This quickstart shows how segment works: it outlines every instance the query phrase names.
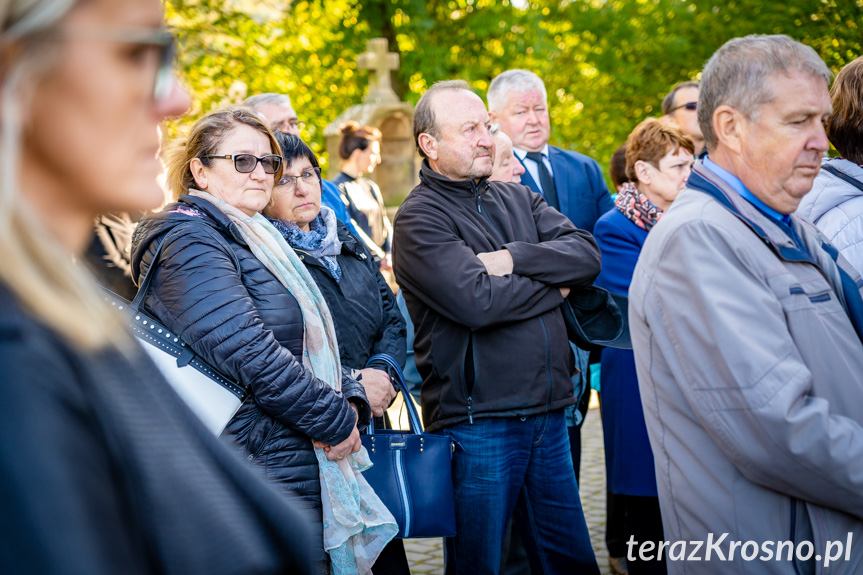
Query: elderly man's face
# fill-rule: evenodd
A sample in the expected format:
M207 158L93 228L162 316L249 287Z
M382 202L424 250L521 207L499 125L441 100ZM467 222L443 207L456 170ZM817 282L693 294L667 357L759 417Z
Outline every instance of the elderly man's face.
M440 136L426 152L431 168L450 179L458 181L489 176L492 171L493 163L494 143L489 131L490 124L489 117L483 102L478 96L466 90L451 90L438 94L432 102Z
M767 79L772 85L774 99L761 105L751 120L742 119L740 123L740 148L734 161L736 174L750 191L772 208L783 214L793 213L805 194L809 192L820 167L821 157L829 147L823 124L831 109L830 100L826 82L821 78L795 71L788 74L777 74Z
M494 137L495 146L494 163L493 170L489 180L495 181L520 183L520 177L526 170L519 160L515 157L511 141L503 132L497 132Z
M291 106L275 104L265 104L258 107L258 112L265 117L268 124L273 131L282 133L288 135L300 136L300 124L296 113Z
M510 137L514 146L530 152L542 151L550 136L550 123L547 103L540 89L533 89L526 92L507 92L503 109L492 115L494 121L499 123L501 130Z

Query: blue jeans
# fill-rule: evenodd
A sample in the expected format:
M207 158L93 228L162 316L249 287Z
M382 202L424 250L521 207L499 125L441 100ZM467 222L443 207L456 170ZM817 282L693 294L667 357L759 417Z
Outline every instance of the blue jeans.
M453 461L457 535L445 541L445 575L497 575L500 565L502 540L512 511L529 556L532 574L562 575L599 574L581 505L573 468L563 410L546 414L524 417L481 419L447 428L443 431L459 443Z

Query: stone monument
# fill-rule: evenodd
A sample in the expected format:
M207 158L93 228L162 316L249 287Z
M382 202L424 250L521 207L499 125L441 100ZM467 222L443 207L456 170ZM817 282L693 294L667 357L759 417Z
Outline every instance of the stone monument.
M338 149L341 136L340 128L345 122L353 120L362 125L372 126L380 130L382 135L381 148L382 163L368 177L378 183L387 205L398 204L418 183L419 158L416 154L412 131L413 105L400 101L392 88L390 72L399 68L398 54L388 52L388 41L384 38L376 38L367 41L367 52L360 55L357 60L359 68L370 70L369 89L361 104L351 106L324 129L329 160L328 178L332 179L337 174L341 164Z

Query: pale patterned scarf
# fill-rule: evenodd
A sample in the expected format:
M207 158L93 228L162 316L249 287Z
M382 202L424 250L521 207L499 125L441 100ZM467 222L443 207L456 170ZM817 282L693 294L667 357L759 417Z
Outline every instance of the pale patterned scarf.
M330 556L335 575L367 575L381 551L397 532L398 528L394 518L372 489L361 473L372 465L364 446L359 452L339 461L330 461L322 449L315 448L321 477L324 533L324 546ZM337 390L341 389L341 370L334 323L322 294L302 262L280 234L264 216L258 213L251 217L223 201L205 192L189 189L190 195L210 201L235 224L255 257L289 290L299 303L304 321L304 347L303 364L316 377Z

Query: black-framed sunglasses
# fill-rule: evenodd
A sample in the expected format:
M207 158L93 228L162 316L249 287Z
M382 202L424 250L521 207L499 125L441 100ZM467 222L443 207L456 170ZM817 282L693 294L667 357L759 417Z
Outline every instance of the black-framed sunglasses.
M162 102L169 98L172 92L176 81L174 67L176 54L177 42L174 32L167 28L112 28L68 27L62 30L62 37L152 47L159 51L159 61L153 88L153 97L156 102Z
M697 107L697 101L691 101L693 102L688 102L675 107L668 112L671 113L680 109L683 108L690 111L696 111Z
M227 155L207 155L201 157L209 159L233 159L235 171L242 173L252 173L260 162L266 174L275 174L280 168L282 161L282 157L277 155L272 154L259 157L252 154L244 153L239 154Z
M304 184L310 186L321 182L321 169L318 167L314 167L305 171L298 176L284 175L283 176L276 185L277 191L284 192L293 191L296 187L298 180L302 180Z

